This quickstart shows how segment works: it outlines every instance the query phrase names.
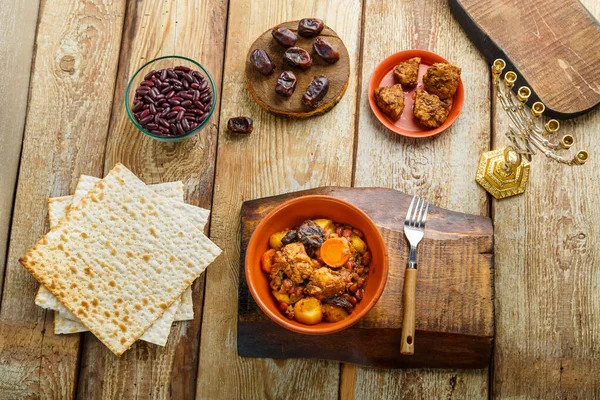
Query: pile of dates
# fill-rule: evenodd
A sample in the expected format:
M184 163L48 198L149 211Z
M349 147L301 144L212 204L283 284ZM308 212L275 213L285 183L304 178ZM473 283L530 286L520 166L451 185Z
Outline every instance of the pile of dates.
M284 62L292 68L302 72L310 69L313 63L312 57L306 49L296 46L298 39L297 35L307 38L316 38L312 44L312 49L315 54L329 64L334 64L340 59L340 53L325 38L319 37L325 25L322 20L315 18L304 18L298 23L297 34L285 27L275 27L271 33L276 43L286 49L283 58ZM315 109L327 94L329 87L329 80L325 75L315 76L302 97L302 102L308 107ZM296 88L297 78L293 71L287 70L280 73L274 89L278 95L287 98L292 96ZM250 60L261 74L268 76L275 72L275 65L265 50L260 48L254 50L251 55Z

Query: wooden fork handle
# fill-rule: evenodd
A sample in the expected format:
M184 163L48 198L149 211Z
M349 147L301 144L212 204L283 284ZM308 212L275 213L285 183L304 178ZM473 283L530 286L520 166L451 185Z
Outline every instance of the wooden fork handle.
M401 336L401 342L400 353L406 355L412 355L414 351L415 320L416 308L415 302L416 298L417 268L407 268L405 271L405 275L403 295L403 318Z

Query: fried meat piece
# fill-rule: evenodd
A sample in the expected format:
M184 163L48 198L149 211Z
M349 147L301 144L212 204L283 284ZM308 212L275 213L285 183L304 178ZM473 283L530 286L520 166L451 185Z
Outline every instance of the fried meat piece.
M415 57L401 63L394 68L393 74L394 78L397 83L401 84L404 89L411 89L417 86L418 82L419 64L420 66L421 58L419 57Z
M400 119L405 106L404 97L404 93L401 84L396 84L396 85L385 87L380 87L375 90L374 95L377 105L381 110L384 113L395 121Z
M415 99L413 111L415 119L424 126L428 128L436 128L442 125L446 120L448 116L452 102L451 99L441 100L437 95L428 93L424 90L420 89L415 92Z
M442 100L448 99L454 95L457 89L460 80L461 68L445 63L436 63L429 67L423 78L423 84L428 92L436 95Z
M310 277L314 270L312 260L307 254L304 245L298 242L291 243L283 247L281 251L277 251L274 258L274 264L271 270L271 280L276 279L280 270L290 279L295 283L301 283L306 279Z
M328 297L342 294L345 289L345 285L343 279L337 272L326 267L322 267L315 270L310 277L310 280L306 287L305 292L307 295L322 300Z

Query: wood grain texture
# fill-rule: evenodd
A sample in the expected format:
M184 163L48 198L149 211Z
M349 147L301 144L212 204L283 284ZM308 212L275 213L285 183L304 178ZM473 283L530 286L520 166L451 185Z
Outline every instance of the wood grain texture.
M175 144L158 142L142 134L129 120L124 107L125 90L129 79L144 63L160 56L176 54L194 59L205 67L214 79L218 96L221 88L227 6L227 0L215 0L200 2L189 0L179 0L171 2L128 2L118 74L105 159L105 174L118 162L122 162L148 184L180 180L184 182L188 203L210 208L213 189L214 167L216 148L218 111L200 134L183 142ZM165 398L193 398L195 392L202 311L204 276L194 283L194 321L174 323L167 345L162 347L138 341L121 359L116 357L91 334L85 335L78 389L79 397L87 399L119 398L126 399L142 397Z
M2 133L0 137L0 159L2 163L0 175L0 206L0 294L2 291L6 256L13 205L27 106L31 64L34 51L34 44L39 4L35 2L24 2L17 0L9 0L0 2L0 65L3 71L0 77L0 121L2 121Z
M306 71L291 66L282 60L286 49L273 40L271 28L257 38L248 51L245 70L247 87L254 100L266 110L280 116L292 118L305 118L320 115L328 111L337 104L345 93L349 82L350 70L350 62L348 53L343 41L330 27L326 26L318 37L325 38L340 54L339 61L331 65L316 55L312 48L315 38L306 39L299 35L295 47L300 47L308 51L312 59L312 66ZM314 77L325 75L329 81L329 90L316 109L312 109L302 103L302 98ZM277 69L267 78L259 72L250 60L250 56L255 49L265 49ZM297 79L296 88L292 96L288 98L282 97L275 92L275 88L279 75L286 70L293 72ZM296 33L299 21L288 21L276 26L286 28Z
M514 89L524 85L531 86L533 93L529 103L540 100L546 104L547 115L563 119L575 117L589 111L600 103L600 72L597 67L600 62L600 25L578 0L525 0L521 1L503 0L498 1L484 0L449 0L452 12L476 45L491 64L498 57L506 60L508 70L516 70L520 78Z
M585 116L563 123L557 137L571 133L576 140L572 150L587 149L591 156L589 162L580 167L570 167L552 162L542 155L536 155L531 166L528 188L524 194L492 203L496 232L495 246L497 275L496 286L497 335L494 359L493 396L498 398L591 399L600 397L600 352L597 347L600 340L600 294L599 275L600 257L600 217L599 208L600 144L594 134L600 122L600 112L596 110ZM501 148L508 143L504 135L509 121L500 107L495 106L494 148ZM584 3L595 17L600 17L600 3L588 0Z
M71 193L80 174L95 174L101 170L101 155L104 150L114 86L124 11L122 3L109 3L102 1L75 1L60 0L42 3L36 43L37 49L32 73L29 105L16 198L0 319L0 392L8 398L68 398L73 396L76 384L80 335L53 335L52 315L33 303L38 284L18 262L18 258L47 231L47 198Z
M352 147L355 125L352 117L356 104L356 68L358 57L360 30L356 27L361 15L361 2L344 0L288 2L271 2L260 7L252 6L250 0L235 0L230 2L223 94L224 101L222 107L214 202L210 236L224 251L224 255L208 268L198 381L197 398L243 398L247 399L278 398L294 393L295 398L318 399L336 398L338 393L339 364L331 362L240 358L236 351L237 292L239 267L239 220L241 204L244 200L328 184L349 185L351 181ZM311 16L322 18L344 41L350 55L351 79L345 97L332 111L316 119L301 121L284 120L271 115L261 109L248 94L244 80L245 55L253 40L264 31L281 22ZM246 114L254 119L254 132L248 137L235 136L226 130L226 122L230 117Z
M446 0L429 1L385 2L366 0L361 79L361 99L359 111L358 138L354 185L391 187L407 193L426 197L435 205L456 211L484 215L488 214L488 198L473 180L480 153L488 149L490 133L489 86L487 65L450 14ZM372 113L366 101L368 81L376 65L392 53L410 48L423 48L437 53L462 68L462 79L465 86L465 101L463 109L457 120L449 130L435 137L424 139L413 139L401 137L383 127ZM386 372L356 367L355 398L439 398L443 397L464 398L483 398L487 396L488 378L487 370L471 371L458 371L410 370Z
M242 207L242 230L240 264L244 261L247 246L254 229L267 213L283 202L302 195L330 195L350 202L368 214L379 227L388 248L390 269L385 290L375 306L362 320L352 327L336 334L321 336L299 335L279 327L262 312L252 297L246 283L244 271L240 271L238 337L238 351L241 356L279 358L317 358L343 361L386 368L411 367L437 367L484 368L490 363L493 334L492 263L493 229L489 218L453 212L432 206L428 214L427 231L418 248L419 280L416 295L417 330L414 356L400 356L400 341L403 324L403 288L410 247L404 238L402 215L406 215L412 197L394 190L378 188L356 188L322 187L314 189L245 202Z

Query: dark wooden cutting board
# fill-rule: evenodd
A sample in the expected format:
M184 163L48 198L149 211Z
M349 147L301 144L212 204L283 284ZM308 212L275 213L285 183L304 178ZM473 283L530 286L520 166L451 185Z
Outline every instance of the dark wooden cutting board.
M449 0L451 11L474 43L491 64L497 57L507 60L507 70L515 70L520 78L514 90L522 85L530 86L534 93L530 102L541 100L547 107L547 116L563 119L571 118L589 111L600 103L600 25L578 0Z
M402 293L404 273L408 258L409 248L403 234L403 223L411 197L395 190L379 188L355 188L323 187L310 190L244 202L241 211L241 245L238 328L238 354L245 357L282 358L319 358L386 368L415 367L460 368L487 368L491 356L494 331L493 284L493 228L490 218L454 212L435 207L430 209L424 238L418 248L419 275L417 284L415 352L412 357L399 354L402 314ZM356 205L368 214L380 228L388 247L390 264L387 285L378 303L359 323L341 332L324 336L308 336L289 331L272 322L258 307L248 290L243 267L248 242L259 221L276 206L289 199L311 194L323 194L338 197Z

